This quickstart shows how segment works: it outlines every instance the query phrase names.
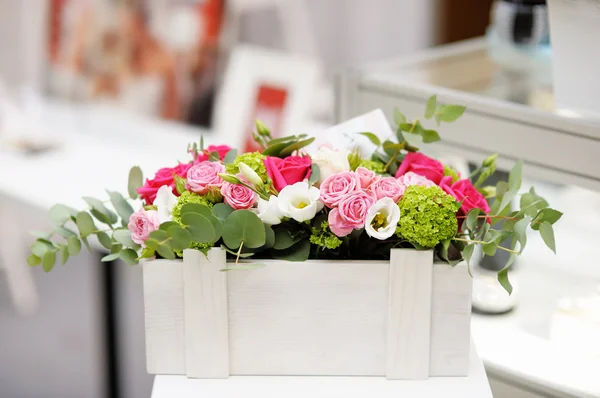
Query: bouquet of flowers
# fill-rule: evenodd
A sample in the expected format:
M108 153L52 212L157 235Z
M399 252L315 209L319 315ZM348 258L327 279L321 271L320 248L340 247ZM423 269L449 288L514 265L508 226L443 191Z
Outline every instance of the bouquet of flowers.
M273 139L268 128L257 121L254 137L262 151L242 154L225 145L204 147L202 140L188 147L191 161L158 170L152 179L144 180L138 166L129 172L129 198L143 202L135 212L130 201L117 192L108 192L111 208L99 199L84 197L90 209L82 211L56 204L49 213L55 225L53 233L40 235L32 245L28 263L50 272L59 255L63 264L94 236L110 252L102 261L122 260L133 265L141 259L182 257L184 249L196 249L206 253L211 247L222 247L234 259L225 270L261 267L260 259L303 261L310 259L389 259L391 248L412 248L431 251L440 259L452 264L471 260L476 246L481 246L483 253L492 257L498 249L511 253L507 265L498 275L499 281L510 294L512 288L507 275L509 266L525 247L528 227L539 233L548 247L555 251L553 225L563 214L548 207L548 203L532 189L520 195L519 211L510 206L521 189L522 163L517 161L507 180L488 187L484 182L496 171L496 155L489 156L470 176L464 177L450 167L420 152L414 142L430 143L441 139L437 131L425 128L420 120L409 121L400 112L395 111L396 138L383 142L373 133L361 132L378 148L366 158L359 150L349 151L322 145L310 154L306 150L315 138L299 135ZM452 122L462 115L466 108L456 105L438 105L434 95L428 100L424 120L435 119L436 123ZM238 260L251 257L252 262Z

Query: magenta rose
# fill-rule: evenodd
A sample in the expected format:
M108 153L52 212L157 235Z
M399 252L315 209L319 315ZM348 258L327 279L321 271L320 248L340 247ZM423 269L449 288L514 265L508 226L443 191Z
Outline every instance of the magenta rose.
M279 192L285 187L305 180L309 178L311 174L311 169L312 161L310 157L306 156L290 156L283 159L275 157L265 157L264 162L269 177L273 182L274 188Z
M173 168L162 168L156 172L154 179L150 180L146 179L144 186L140 187L137 191L147 205L152 205L156 197L157 192L163 185L167 185L171 186L173 192L176 196L180 196L176 189L173 174L185 178L188 171L192 165L183 163Z
M342 221L344 226L353 228L354 229L359 229L364 227L366 217L369 210L376 201L375 197L369 193L363 191L359 191L351 194L342 199L339 204L338 207L339 216Z
M257 200L257 196L255 192L248 188L240 184L232 184L226 181L224 181L221 187L221 193L224 199L224 202L236 210L248 209L253 207Z
M369 191L373 193L373 194L377 200L387 197L392 199L396 203L399 201L404 192L406 187L402 184L394 177L385 177L371 185Z
M355 172L360 177L361 188L365 190L369 188L372 184L378 181L381 177L371 170L363 167L358 167Z
M485 214L489 214L491 210L487 201L484 197L472 184L470 180L466 179L460 180L452 184L452 176L447 176L442 179L439 186L447 193L455 197L459 202L463 200L459 213L460 215L464 216L471 210L475 208L481 209Z
M444 175L444 167L440 162L425 155L419 152L409 152L401 163L395 177L398 178L409 172L412 172L427 178L436 184L439 184Z
M320 186L320 199L327 207L332 208L337 206L340 202L343 199L353 192L357 192L361 190L361 183L359 175L353 172L339 172L341 173L333 174L325 179Z
M134 242L140 245L145 248L145 242L149 237L150 233L159 229L160 223L157 210L145 210L142 208L131 215L129 219L128 228L131 233L131 237Z
M224 159L226 155L232 148L227 145L210 145L202 152L198 153L198 157L194 161L193 163L196 164L200 163L209 159L209 155L214 152L217 152L221 161Z
M225 172L225 168L221 163L208 161L204 161L191 167L187 173L187 178L186 189L199 194L203 195L207 193L209 189L214 187L219 188L222 186L223 180L217 174Z

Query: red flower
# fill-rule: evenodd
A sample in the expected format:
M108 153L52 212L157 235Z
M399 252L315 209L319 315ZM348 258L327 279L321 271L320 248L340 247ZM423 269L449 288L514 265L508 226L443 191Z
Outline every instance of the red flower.
M226 155L232 148L226 145L210 145L202 152L198 152L198 157L194 160L193 164L197 164L207 160L209 160L209 156L212 152L216 152L219 154L219 158L222 162Z
M481 209L485 214L489 214L490 210L489 204L482 194L473 186L470 180L466 179L460 180L452 184L452 176L446 176L441 181L439 185L445 192L455 197L459 201L463 201L458 215L464 216L471 210L475 208Z
M274 188L279 192L288 185L291 185L297 182L303 181L309 178L311 174L311 169L312 161L310 157L306 156L289 156L284 159L273 157L266 157L264 161L269 177L273 182Z
M137 190L139 194L147 205L152 205L156 197L157 193L161 186L167 185L171 186L173 192L176 196L180 196L175 187L173 174L185 178L189 169L192 165L183 163L173 168L162 168L156 172L154 179L147 179L145 184Z
M413 172L427 178L436 184L439 184L444 175L444 167L440 162L425 155L419 152L410 152L405 157L401 163L399 168L395 176L397 178L409 172Z

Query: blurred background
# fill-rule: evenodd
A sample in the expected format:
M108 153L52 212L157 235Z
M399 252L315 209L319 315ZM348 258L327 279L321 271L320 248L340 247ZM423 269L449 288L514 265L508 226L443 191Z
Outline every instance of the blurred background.
M253 120L259 118L272 127L275 135L299 131L316 133L344 120L381 107L389 118L395 105L412 118L420 117L427 96L436 92L446 102L467 104L471 113L448 132L449 143L433 147L432 153L453 163L466 174L488 151L501 153L497 178L505 177L515 159L524 158L527 172L524 191L534 182L552 206L566 212L556 229L558 256L553 256L537 236L531 237L526 254L514 265L515 294L509 298L500 291L493 275L507 258L483 258L477 266L473 300L473 340L487 370L495 397L600 397L597 373L600 368L600 263L597 252L600 216L600 167L597 156L600 147L599 100L594 86L595 54L599 9L584 0L570 10L582 10L581 32L561 30L564 0L450 0L4 0L0 2L0 352L0 397L87 397L149 398L154 377L145 373L144 314L141 269L120 263L99 263L103 253L98 247L46 275L40 267L30 269L25 262L32 231L50 228L47 211L56 201L82 208L81 195L102 195L105 189L124 191L128 167L139 163L147 174L165 165L161 162L185 158L185 145L203 135L208 143L247 146ZM549 17L547 5L561 11Z

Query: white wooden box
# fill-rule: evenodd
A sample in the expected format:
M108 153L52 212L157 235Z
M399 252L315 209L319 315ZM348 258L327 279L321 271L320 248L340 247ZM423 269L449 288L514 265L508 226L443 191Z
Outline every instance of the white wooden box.
M146 334L147 369L150 374L177 374L200 378L225 378L236 375L384 376L390 379L424 379L430 376L467 376L469 365L471 290L471 279L464 265L452 267L444 263L434 263L432 251L393 249L390 261L323 261L289 262L267 259L265 268L220 272L226 265L226 255L222 249L211 249L208 258L198 251L186 250L182 261L156 260L143 264Z

